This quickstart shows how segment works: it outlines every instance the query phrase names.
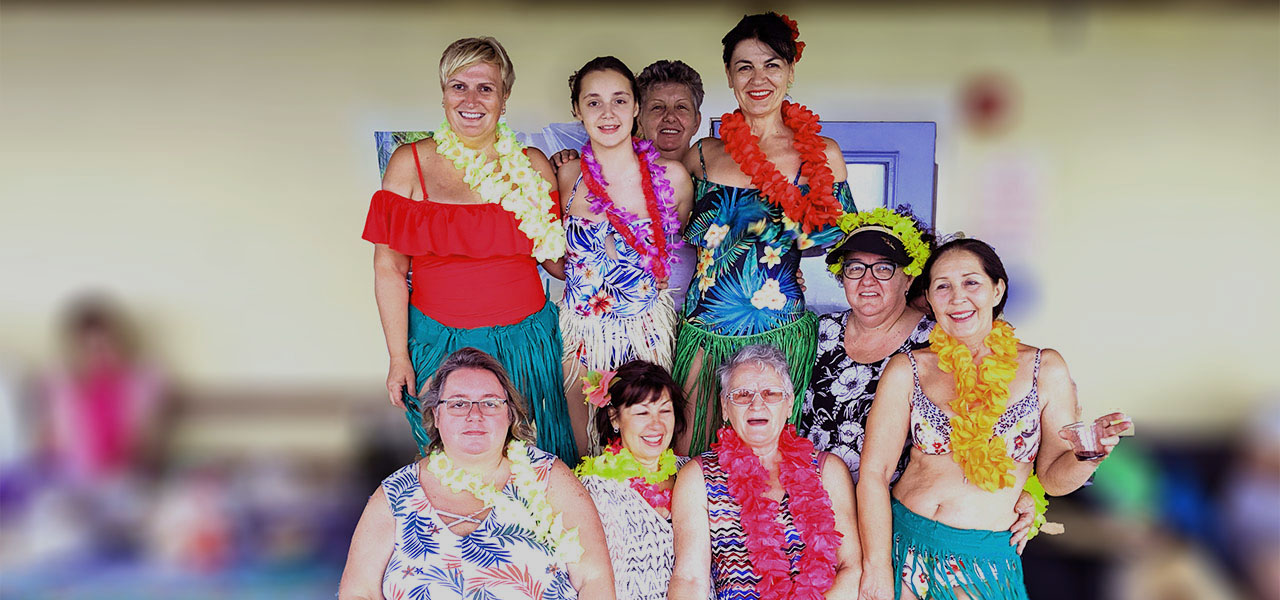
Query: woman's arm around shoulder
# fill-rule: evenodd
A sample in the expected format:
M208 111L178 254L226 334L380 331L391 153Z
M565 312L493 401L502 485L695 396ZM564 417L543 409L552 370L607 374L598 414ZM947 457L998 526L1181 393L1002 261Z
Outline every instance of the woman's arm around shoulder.
M693 189L692 180L688 169L680 162L668 159L659 159L658 163L666 169L666 177L670 183L673 190L673 197L682 225L688 222L693 200Z
M339 600L383 600L382 579L394 546L395 533L395 521L383 489L381 485L370 498L354 532L346 564L340 582L338 594Z
M588 492L565 463L557 459L548 475L547 490L552 507L562 518L565 529L577 529L583 552L578 561L567 565L571 581L581 598L593 598L610 599L615 598L614 580L603 528L595 505Z
M668 596L669 600L706 600L711 588L711 553L709 523L705 483L699 457L694 457L678 472L672 500L675 560Z
M861 555L856 516L856 502L854 496L854 485L847 466L840 458L830 453L821 452L821 461L822 483L830 498L835 520L835 530L842 535L840 546L837 552L836 572L832 587L825 594L826 598L833 600L856 597L862 568L861 563Z
M842 151L836 141L830 138L820 136L826 145L826 154L828 166L831 168L835 182L840 182L847 181L848 176L846 163Z
M557 187L559 191L560 204L562 208L562 214L567 217L568 213L563 207L568 206L572 209L572 201L571 196L575 190L575 185L581 173L581 158L575 158L566 161L561 165L556 173L557 181Z
M526 152L531 164L532 168L550 184L550 189L554 192L559 189L556 170L541 150L534 147L527 147ZM565 279L563 257L556 259L550 259L542 261L541 266L552 276L562 280ZM564 215L564 201L562 192L553 195L552 199L558 199L558 204L554 207L555 213L562 219Z

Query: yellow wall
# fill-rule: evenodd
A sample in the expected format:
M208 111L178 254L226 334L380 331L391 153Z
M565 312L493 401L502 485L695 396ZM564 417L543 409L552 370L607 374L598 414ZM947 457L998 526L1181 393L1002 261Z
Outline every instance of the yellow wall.
M0 22L0 222L2 293L0 352L36 362L50 357L57 306L85 286L112 289L139 311L180 376L198 385L228 383L360 385L375 397L385 370L385 352L371 291L370 246L359 239L368 194L378 185L370 131L430 127L440 120L435 63L445 44L462 35L493 34L506 43L519 73L508 116L517 129L568 120L566 76L589 57L613 53L637 68L656 58L682 57L706 77L708 116L731 108L719 61L719 38L744 11L725 7L605 12L472 3L456 10L395 5L374 8L214 6L56 9L6 3ZM1280 334L1274 314L1278 292L1272 224L1280 214L1280 29L1275 8L1223 14L1206 10L1163 12L929 9L911 12L829 7L793 10L808 45L792 94L830 119L939 120L939 225L981 236L993 217L984 212L984 174L1008 155L1035 167L1035 234L1024 236L1042 299L1034 313L1018 323L1027 342L1060 348L1071 365L1089 413L1120 406L1148 423L1225 423L1280 386L1270 341ZM1005 136L986 140L962 131L953 105L956 88L972 74L987 71L1003 72L1020 90L1020 118Z

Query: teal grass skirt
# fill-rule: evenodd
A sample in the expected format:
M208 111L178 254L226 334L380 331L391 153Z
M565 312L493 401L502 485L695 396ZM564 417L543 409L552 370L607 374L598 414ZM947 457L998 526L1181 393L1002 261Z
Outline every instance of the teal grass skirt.
M495 357L504 367L516 388L524 397L536 425L538 447L555 454L571 466L577 465L578 455L568 414L562 379L562 345L557 307L548 301L543 308L515 324L476 328L458 328L448 327L425 315L415 307L410 306L409 317L408 348L416 376L416 387L420 394L439 366L450 354L464 347L474 347ZM420 406L417 399L404 394L405 414L420 452L424 455L430 442L423 426Z
M902 598L902 585L906 585L921 599L955 600L957 587L974 600L1027 600L1021 560L1014 546L1009 543L1011 535L1009 531L958 529L916 514L895 499L892 503L893 537L893 567L898 577L895 586L895 600Z
M708 332L682 319L678 332L672 372L674 380L684 385L700 350L703 354L700 370L694 387L687 400L695 405L694 420L688 425L693 429L688 456L696 456L708 450L723 419L719 403L719 384L715 370L737 351L748 345L765 344L774 346L782 350L787 359L796 394L790 423L798 422L803 396L808 387L814 365L817 342L817 316L807 310L798 320L766 332L741 336L722 335Z

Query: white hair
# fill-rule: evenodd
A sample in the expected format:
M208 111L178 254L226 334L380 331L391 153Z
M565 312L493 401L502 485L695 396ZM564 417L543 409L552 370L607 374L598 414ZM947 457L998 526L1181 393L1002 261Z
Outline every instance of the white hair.
M785 384L785 389L790 391L794 387L789 372L789 368L786 357L782 350L772 345L760 344L746 346L738 350L716 370L722 392L727 390L732 373L739 368L748 365L771 368L781 377Z

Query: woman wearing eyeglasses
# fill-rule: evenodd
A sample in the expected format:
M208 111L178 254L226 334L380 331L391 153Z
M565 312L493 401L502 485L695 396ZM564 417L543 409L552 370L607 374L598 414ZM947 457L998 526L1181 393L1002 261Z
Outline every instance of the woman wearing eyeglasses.
M933 237L909 212L879 208L844 216L839 223L846 236L827 253L826 262L843 286L851 310L824 315L819 319L817 356L811 384L805 394L798 431L814 443L816 449L834 454L845 462L856 484L859 477L867 420L880 379L891 356L928 347L935 320L911 304L914 297L924 293L912 285L930 255ZM1036 511L1030 494L1023 493L1015 507L1019 517L1010 527L1012 544L1025 545ZM890 480L895 483L908 463L910 444L904 444Z
M935 321L910 304L908 296L913 282L928 257L933 238L907 214L880 208L843 217L840 224L846 235L827 255L826 262L842 285L850 310L820 316L818 327L818 346L811 384L805 394L798 430L819 449L840 456L857 482L866 421L878 382L890 355L926 347ZM894 481L905 467L907 456L905 449L893 476Z
M691 461L678 473L673 499L676 557L669 597L673 600L705 600L711 587L721 599L852 598L857 594L861 560L854 513L852 483L846 468L835 456L817 450L787 423L792 411L793 389L785 354L774 346L750 345L736 352L717 371L721 389L720 408L729 423L717 432L718 440L710 451Z
M486 599L538 599L614 598L614 584L602 527L591 499L568 467L554 456L533 446L533 425L522 399L496 358L470 347L458 350L442 363L424 394L423 427L428 439L428 456L391 474L373 494L356 528L338 593L341 600L415 597L456 600L474 597L474 590L484 590Z

